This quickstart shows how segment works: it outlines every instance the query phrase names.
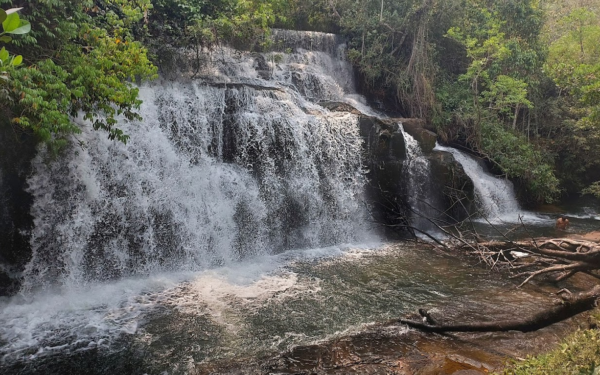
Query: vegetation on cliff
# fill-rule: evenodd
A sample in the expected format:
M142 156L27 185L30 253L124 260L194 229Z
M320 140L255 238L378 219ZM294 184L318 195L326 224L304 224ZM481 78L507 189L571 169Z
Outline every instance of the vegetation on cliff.
M600 196L600 162L596 155L600 147L600 26L600 8L594 1L516 0L497 2L486 0L371 0L367 1L343 0L139 0L131 2L122 0L0 0L2 8L23 7L22 16L34 25L30 33L16 38L6 47L12 54L24 56L22 65L4 67L10 79L3 83L2 110L16 129L22 129L55 146L64 145L68 136L81 130L73 120L78 115L90 121L94 128L107 131L109 137L123 141L128 139L116 126L118 116L133 119L139 118L136 83L156 77L157 67L168 54L168 48L189 47L201 54L204 49L224 42L242 48L264 47L270 26L342 33L348 39L348 55L362 78L362 86L367 94L406 116L424 118L435 124L442 140L463 145L487 158L496 171L519 182L523 198L533 204L553 200L565 194L589 193Z
M523 198L533 204L553 200L564 194L599 193L596 181L600 180L597 153L600 149L599 83L598 34L600 27L600 8L592 1L542 1L434 0L366 1L341 0L324 2L313 0L311 5L298 5L294 8L314 29L333 30L337 28L349 38L349 55L362 76L367 92L397 109L406 116L425 118L437 126L438 132L444 141L463 145L486 157L497 170L520 183Z
M160 46L167 44L182 46L194 44L208 46L224 41L230 43L237 42L241 44L264 33L276 20L277 7L283 6L283 1L225 0L221 1L193 0L139 0L135 1L115 0L51 0L18 1L0 0L0 5L6 8L23 7L21 15L34 26L29 34L15 37L7 48L11 53L22 55L22 64L10 64L3 67L8 79L4 81L0 105L5 118L10 118L14 129L27 132L56 149L66 145L68 137L81 132L82 121L74 121L80 116L96 129L107 131L109 138L126 142L128 137L116 125L119 116L129 120L140 119L137 83L157 77L157 68L149 57L148 46L153 47L154 61L159 61Z

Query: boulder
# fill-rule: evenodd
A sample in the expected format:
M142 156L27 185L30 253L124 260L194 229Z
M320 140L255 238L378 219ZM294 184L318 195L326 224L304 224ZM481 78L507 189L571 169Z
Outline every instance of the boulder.
M426 154L431 153L436 144L437 138L437 134L430 130L425 121L421 119L409 118L394 118L387 121L392 121L397 123L401 123L405 131L410 135L416 139L421 147L422 151Z
M433 151L429 158L431 167L432 181L434 188L431 190L440 193L438 198L449 215L457 221L463 220L476 211L475 198L475 192L473 182L465 172L461 164L455 160L452 154L444 151Z

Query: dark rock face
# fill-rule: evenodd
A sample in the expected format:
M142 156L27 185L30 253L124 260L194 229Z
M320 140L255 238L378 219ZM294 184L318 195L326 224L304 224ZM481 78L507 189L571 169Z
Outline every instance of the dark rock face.
M425 154L431 153L436 144L437 138L437 134L430 130L424 120L420 119L408 118L401 118L393 120L400 123L401 122L403 126L405 131L413 137L419 142L421 148Z
M437 135L426 128L423 121L418 119L379 119L362 115L360 122L361 134L365 140L366 156L366 164L369 169L368 175L370 182L366 192L373 207L374 220L385 225L387 235L394 239L406 231L407 219L411 217L408 197L416 192L408 191L405 161L407 157L405 141L399 129L399 123L403 124L405 131L416 139L430 162L432 191L437 196L431 197L431 201L440 204L439 211L445 212L457 221L465 220L475 210L474 195L474 185L461 166L450 153L434 151ZM327 103L326 108L351 112L356 110L347 106Z
M440 151L434 151L429 158L431 163L432 175L434 178L432 182L435 186L434 191L439 192L441 201L448 214L457 221L461 221L465 219L472 213L476 211L474 186L472 181L466 174L461 164L456 161L451 153Z
M404 161L406 157L406 147L403 135L399 130L399 125L391 121L383 121L374 117L360 116L360 134L365 140L366 159L365 163L368 167L368 178L370 182L367 187L367 197L373 208L372 216L375 221L384 225L384 233L391 238L400 238L406 231L407 220L410 210L407 198L406 185L403 178Z
M26 180L31 170L31 161L35 154L35 141L29 136L15 132L9 124L1 123L0 128L0 296L14 294L18 287L17 276L31 256L31 249L29 243L29 232L33 225L33 221L30 212L32 201L31 195L26 192Z
M431 197L431 201L440 204L439 210L446 213L457 221L465 220L476 209L474 201L474 185L460 164L449 153L434 151L438 135L431 131L423 119L399 118L380 119L364 115L347 103L335 102L321 102L320 105L332 111L353 113L360 116L360 133L365 141L365 163L369 169L368 176L367 197L373 208L373 217L375 221L384 225L386 235L391 238L401 237L408 224L407 218L411 218L409 196L415 192L408 191L405 161L407 157L406 143L398 125L401 123L405 131L417 140L423 152L430 161L432 191L437 196ZM448 217L444 215L446 222Z

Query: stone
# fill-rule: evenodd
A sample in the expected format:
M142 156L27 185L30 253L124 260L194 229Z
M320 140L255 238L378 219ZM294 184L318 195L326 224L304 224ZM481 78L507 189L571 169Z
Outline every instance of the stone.
M439 192L441 201L448 214L456 220L461 221L467 218L476 211L475 198L475 192L473 182L465 172L461 164L456 161L451 153L440 151L433 151L431 156L429 157L433 183L435 187L431 190Z
M33 137L18 130L14 130L11 125L4 121L0 124L0 296L12 295L18 290L18 280L11 275L21 272L32 254L29 242L29 233L33 225L33 219L30 214L30 208L33 201L32 197L26 190L27 178L31 172L31 161L36 153L36 143Z
M427 127L427 123L423 119L409 118L398 118L389 120L398 123L402 123L403 128L406 132L417 140L422 150L426 154L430 154L433 150L436 144L437 138L437 134L432 131Z

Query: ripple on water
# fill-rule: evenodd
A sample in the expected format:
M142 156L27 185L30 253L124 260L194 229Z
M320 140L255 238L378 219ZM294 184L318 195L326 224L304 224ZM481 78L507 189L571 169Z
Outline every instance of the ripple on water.
M297 256L288 253L231 267L224 267L194 274L165 275L144 279L125 280L112 284L96 285L91 288L53 294L47 293L28 301L16 298L3 301L0 316L1 349L4 365L42 362L57 363L85 351L96 353L96 360L108 359L116 353L131 353L124 363L141 360L146 367L163 371L186 368L194 363L243 358L256 358L264 355L284 352L299 345L307 345L363 332L374 324L414 312L418 307L443 308L448 318L485 319L493 313L499 318L509 315L517 306L524 314L549 301L547 295L526 289L515 291L503 276L466 261L412 245L401 244L349 250L334 248L314 252L318 257Z

